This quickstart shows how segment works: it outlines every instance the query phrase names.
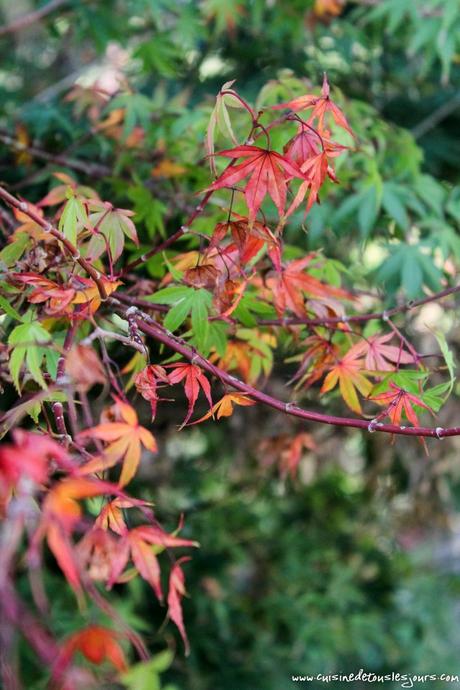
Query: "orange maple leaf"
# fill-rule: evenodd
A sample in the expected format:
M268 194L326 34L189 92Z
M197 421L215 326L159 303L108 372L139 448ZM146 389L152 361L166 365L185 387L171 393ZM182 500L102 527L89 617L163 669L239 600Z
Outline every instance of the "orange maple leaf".
M225 395L201 418L192 424L196 424L215 416L219 419L223 417L227 417L233 415L233 408L235 404L243 406L250 406L257 403L245 394L241 393L230 393Z
M87 660L94 664L99 665L106 661L112 664L119 672L123 672L127 670L127 664L124 653L118 641L119 635L117 632L99 625L90 625L85 628L74 633L67 638L63 645L60 653L54 665L52 675L54 683L60 683L74 655L78 652L82 653ZM59 687L68 687L70 686L64 685L59 684Z
M109 443L102 455L98 456L91 460L80 468L80 474L87 474L99 472L114 466L123 458L123 466L119 481L119 486L124 486L129 483L135 474L140 461L142 445L152 452L157 452L157 444L151 432L139 425L136 412L130 405L116 398L116 404L123 421L100 424L79 434L79 439L90 438L96 438Z
M318 334L315 334L305 339L304 344L308 346L306 351L301 355L301 365L291 381L298 381L296 388L302 386L308 387L317 381L324 374L328 367L337 359L338 351L337 345L331 343L329 339Z
M32 540L31 548L35 548L45 535L50 549L70 585L79 596L82 594L80 569L76 557L74 546L70 539L71 534L82 518L82 510L78 500L104 494L117 492L118 488L110 483L87 478L70 478L58 482L48 493L44 501L42 519Z
M127 532L127 526L123 516L123 511L129 508L133 508L141 506L147 506L151 505L149 502L132 498L127 498L117 497L105 504L101 510L94 524L104 530L110 529L121 536Z
M13 209L14 216L20 225L16 227L14 232L10 239L11 243L17 239L17 235L24 232L31 236L35 241L43 241L46 243L56 242L56 240L49 232L45 232L41 225L29 217L30 216L18 209ZM35 205L28 202L27 203L29 210L34 211L39 217L43 218L44 214L42 209Z
M357 393L357 389L364 397L368 395L372 388L372 384L361 372L364 368L364 363L361 357L361 350L359 344L354 346L340 359L333 365L325 378L320 392L323 393L330 391L339 383L340 392L345 402L351 410L358 414L363 414Z
M74 304L79 304L88 305L90 312L93 313L99 309L101 302L99 288L93 280L79 276L77 281L81 284L76 286L76 295L73 301ZM100 279L104 287L107 296L111 294L123 283L120 280L112 280L102 275Z

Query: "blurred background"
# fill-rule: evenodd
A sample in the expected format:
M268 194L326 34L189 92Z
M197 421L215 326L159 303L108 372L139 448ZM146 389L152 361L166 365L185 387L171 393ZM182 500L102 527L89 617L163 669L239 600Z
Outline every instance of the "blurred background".
M49 190L55 171L66 172L120 206L134 209L143 250L174 231L194 201L193 194L209 184L209 169L204 161L204 136L216 93L225 81L236 80L235 88L260 108L319 87L324 70L357 136L356 148L338 160L338 180L304 221L301 213L288 225L288 240L300 250L320 249L346 266L355 286L381 291L384 307L454 284L460 252L460 3L456 0L108 0L0 1L0 178L14 191L36 201ZM396 441L342 429L306 427L264 409L250 408L224 422L176 431L185 410L183 400L161 407L155 426L161 454L146 464L133 493L155 502L158 517L171 529L184 512L187 535L200 540L201 548L186 567L188 597L183 606L192 652L186 660L171 627L163 629L164 614L146 584L137 580L111 598L126 619L140 629L154 655L168 647L175 653L168 669L160 658L148 681L131 689L222 690L282 690L292 686L291 675L343 672L457 673L460 638L460 441L431 442L428 457L416 441ZM441 304L430 304L404 319L408 334L421 352L433 352L433 327L446 332L452 351L459 353L459 319L452 299ZM71 594L51 572L46 586L53 587L53 626L63 635L76 628ZM292 450L289 438L307 430L312 439L301 448L298 475L293 479L282 472ZM293 369L278 351L269 389L283 398ZM24 647L22 665L30 690L46 687L41 668ZM455 395L443 412L443 426L458 425L459 403ZM146 291L160 271L161 254L146 265ZM272 367L270 348L260 364L261 375ZM138 400L140 414L148 424L148 406ZM342 411L339 400L328 400L329 410ZM196 223L204 231L208 217ZM235 123L245 116L235 109Z

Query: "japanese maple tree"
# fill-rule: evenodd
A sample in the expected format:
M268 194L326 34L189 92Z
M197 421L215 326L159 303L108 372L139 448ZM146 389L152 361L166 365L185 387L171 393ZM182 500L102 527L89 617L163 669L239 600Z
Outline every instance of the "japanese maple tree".
M0 255L4 378L17 400L1 419L2 436L9 435L0 449L0 498L2 514L0 609L5 620L25 637L35 653L50 668L51 686L69 689L96 687L98 677L113 678L128 672L130 658L146 659L146 650L140 635L120 619L104 593L139 577L145 581L182 639L185 652L190 648L181 604L186 593L186 579L200 535L190 535L179 516L179 527L171 533L159 523L154 507L133 491L144 463L154 463L159 449L155 436L156 415L178 395L187 399L176 432L191 424L212 424L257 404L299 419L301 430L265 441L263 453L278 460L281 474L295 479L303 448L316 452L315 425L323 424L422 439L439 439L460 434L460 427L444 428L431 420L451 393L454 379L452 360L443 340L439 341L449 377L440 382L405 333L394 322L394 317L459 290L453 285L414 302L368 311L380 298L358 290L345 267L321 253L294 249L286 239L288 224L309 224L309 212L340 179L335 165L346 150L352 155L357 142L346 115L335 101L325 74L322 89L257 111L228 81L220 90L205 138L210 173L197 204L174 232L145 251L138 249L137 215L132 209L118 208L75 175L56 171L50 191L35 204L1 185L0 197L11 228ZM63 640L54 638L46 628L46 597L39 575L50 559L73 591L80 608L89 600L112 620L112 628L92 621ZM96 125L118 135L130 116L126 102L105 116L94 91L85 91ZM271 393L270 374L283 358L291 369L291 382L283 400ZM29 570L35 610L28 610L13 582L17 568ZM172 162L165 161L157 175L178 173ZM156 257L160 259L152 278L143 268ZM215 136L227 138L229 148L219 148ZM143 136L142 123L130 135Z

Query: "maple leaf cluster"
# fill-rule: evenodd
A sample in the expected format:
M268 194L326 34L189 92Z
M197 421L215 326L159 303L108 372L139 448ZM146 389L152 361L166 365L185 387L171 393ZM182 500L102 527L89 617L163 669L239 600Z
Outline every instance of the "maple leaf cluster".
M123 583L138 575L148 582L160 603L163 598L158 557L161 552L172 548L197 547L197 542L168 533L159 525L149 503L126 495L121 487L139 459L141 442L152 451L156 448L152 434L138 425L135 410L126 403L118 400L110 413L124 421L107 422L91 430L91 441L103 440L109 443L96 457L83 464L79 453L74 454L46 435L17 429L13 433L13 443L0 447L0 502L5 529L16 522L24 531L26 527L21 510L27 514L33 503L41 506L40 518L33 527L27 526L26 534L28 541L26 560L34 570L43 559L43 545L45 541L70 586L80 601L95 596L90 582L103 582L109 590L114 584ZM67 679L74 654L79 651L95 665L107 659L119 672L125 670L128 664L118 639L127 636L101 626L91 625L65 639L60 647L52 672L61 687L72 688ZM190 559L182 557L172 563L167 600L167 615L177 625L187 651L189 647L182 616L181 600L185 592L182 564ZM123 459L123 470L118 485L100 478L100 469L104 464L104 457L109 466ZM99 512L94 518L85 508L85 501L98 498ZM131 526L136 520L139 525L128 527L124 516L128 510L136 512L130 521ZM82 434L82 441L86 441L88 434Z

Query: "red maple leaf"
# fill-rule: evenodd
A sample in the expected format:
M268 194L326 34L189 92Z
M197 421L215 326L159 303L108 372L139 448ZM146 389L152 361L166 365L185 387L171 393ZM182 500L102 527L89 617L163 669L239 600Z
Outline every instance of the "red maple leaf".
M418 397L397 386L397 385L390 381L389 385L391 390L385 392L369 398L377 403L386 407L385 411L378 415L378 420L388 416L393 424L400 426L402 414L404 412L407 419L414 426L419 426L418 418L413 408L414 404L429 411L434 414L430 407L427 405Z
M175 562L171 570L169 581L169 587L167 603L168 603L168 615L178 628L184 643L186 656L190 650L187 636L183 620L183 615L182 611L181 600L185 593L185 579L181 564L190 560L190 557L183 557Z
M109 588L119 580L129 560L130 555L135 567L143 579L151 585L159 601L163 599L160 577L160 569L156 555L158 548L155 552L152 546L165 548L174 547L185 547L198 546L197 542L172 535L165 532L159 527L151 525L143 525L126 532L118 543L118 551L112 562L112 568L107 585Z
M300 123L298 133L285 145L284 150L285 157L300 167L305 161L317 155L322 150L321 137L315 130L308 128L302 123Z
M150 402L152 415L152 421L154 420L156 415L157 405L160 399L157 393L158 382L169 383L168 377L163 367L156 365L149 365L135 376L134 383L137 390L142 396L146 400Z
M328 175L336 182L335 176L329 165L326 152L322 151L306 161L302 164L301 169L306 179L300 185L295 197L286 214L289 216L302 202L308 190L310 191L306 208L305 213L308 213L313 204L317 201L320 189Z
M41 434L30 432L17 428L13 433L14 444L4 444L0 449L0 493L8 487L13 488L22 476L26 476L39 484L46 481L52 460L54 460L61 469L72 472L74 468L67 451L60 445L49 437Z
M252 260L260 251L266 245L268 255L277 268L280 264L281 248L279 239L275 236L269 228L261 222L257 221L250 224L246 218L238 216L238 220L231 220L226 222L218 223L215 228L208 247L208 252L216 248L224 238L229 230L239 254L241 264L244 266ZM229 249L233 246L229 244Z
M320 132L324 131L324 117L329 113L337 125L347 131L353 136L353 133L344 114L330 98L330 89L326 73L324 74L322 90L320 96L312 95L309 94L299 97L288 102L273 106L274 109L279 109L288 108L296 112L308 109L313 108L312 112L309 119L310 122L317 118L318 122L318 128Z
M326 284L304 272L304 268L312 262L312 255L290 262L284 270L275 273L267 279L267 285L273 292L273 297L276 310L282 316L288 309L300 317L305 316L306 312L305 306L304 293L314 297L323 298L334 297L340 299L352 299L351 295L343 289L334 287Z
M32 292L28 295L28 301L32 304L38 304L48 302L46 312L51 315L65 314L69 312L68 306L72 304L76 296L76 291L72 288L59 285L55 282L44 277L38 274L30 273L24 273L20 274L13 274L12 277L15 281L21 282L34 288Z
M173 371L169 372L168 379L172 385L182 382L184 383L184 391L188 401L188 407L187 414L180 428L186 425L192 415L197 398L201 387L211 408L213 406L210 386L209 382L199 367L193 364L184 363L180 363L166 366L173 367Z
M309 211L314 202L318 201L319 190L328 176L333 182L338 182L330 159L339 156L347 147L331 141L314 130L307 128L305 124L301 123L299 132L288 143L285 148L285 156L298 165L305 178L301 184L286 214L288 216L298 207L303 200L308 190L310 190L309 197L305 213Z
M222 151L217 155L234 159L245 158L244 162L234 166L229 166L227 170L210 186L208 190L216 190L226 187L232 187L250 175L250 179L245 188L244 192L249 211L249 221L253 222L264 199L267 194L271 197L280 215L283 216L286 201L287 189L287 177L294 177L303 178L302 173L296 165L277 152L249 145L243 145L234 148Z

